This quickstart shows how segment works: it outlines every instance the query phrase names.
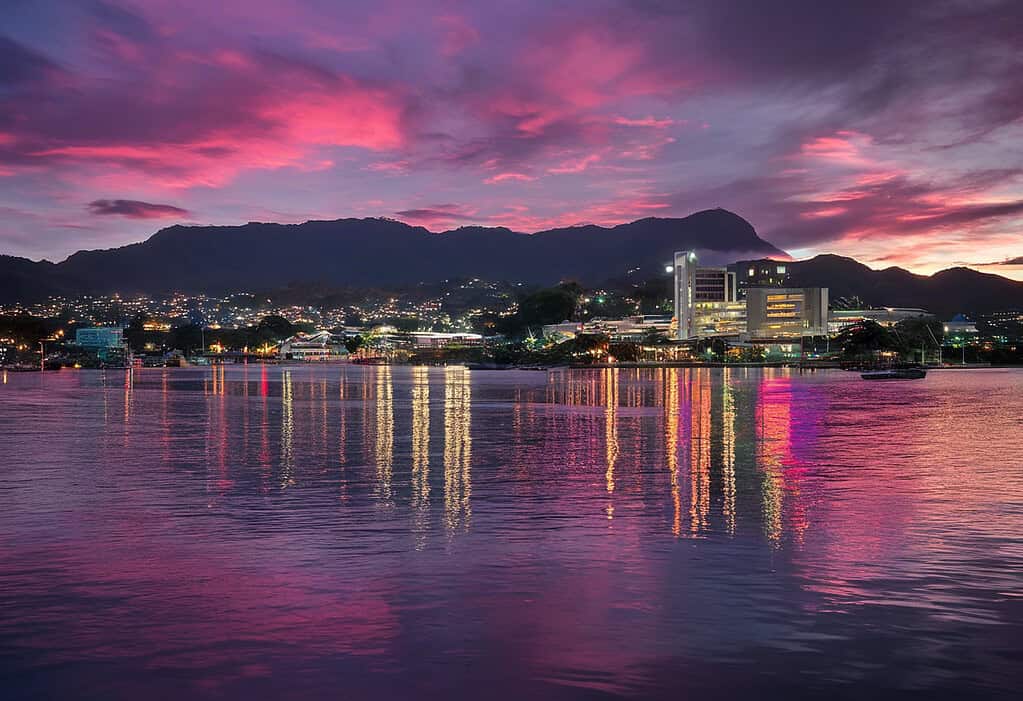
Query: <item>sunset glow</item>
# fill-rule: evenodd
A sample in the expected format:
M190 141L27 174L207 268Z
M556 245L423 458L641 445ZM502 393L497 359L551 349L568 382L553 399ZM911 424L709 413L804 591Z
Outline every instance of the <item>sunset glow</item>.
M503 226L524 232L583 223L615 224L647 216L683 216L704 208L725 207L750 220L765 239L800 257L828 251L853 256L875 267L899 265L924 273L960 264L1023 279L1023 266L1006 263L1022 254L1023 176L1018 145L1023 139L1019 3L848 5L840 10L807 1L782 14L765 4L749 4L741 14L716 2L659 5L618 2L475 4L456 2L211 2L155 0L47 1L15 4L0 34L0 253L59 260L76 250L134 243L173 223L224 224L372 216L394 217L437 230L468 224Z

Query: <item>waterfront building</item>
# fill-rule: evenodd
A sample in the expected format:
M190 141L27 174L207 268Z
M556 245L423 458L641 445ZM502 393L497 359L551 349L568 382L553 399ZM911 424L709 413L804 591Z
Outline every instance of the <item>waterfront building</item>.
M299 333L285 340L281 343L278 353L278 357L283 360L291 360L317 362L342 359L347 355L347 350L341 338L326 331L322 331L312 334Z
M123 329L119 327L89 327L77 329L75 343L84 348L95 350L103 350L119 348L123 346Z
M128 356L128 350L123 338L123 329L119 327L89 327L76 329L75 345L95 354L100 363L113 364L119 365L124 363Z
M672 271L674 275L674 305L676 324L676 340L686 340L700 337L704 329L716 329L718 325L717 314L723 314L722 325L730 327L735 325L738 309L731 309L726 305L737 302L737 285L735 273L723 267L701 267L697 265L697 257L695 251L679 251L674 253Z
M974 321L971 320L962 314L958 314L951 320L944 322L943 329L946 336L953 337L961 337L971 335L977 335L978 329Z
M583 332L607 335L612 341L640 341L653 335L669 333L672 326L672 318L660 315L637 315L618 319L594 319L589 321L584 325Z
M475 333L461 332L446 333L436 332L409 332L409 336L414 347L418 349L437 348L443 348L451 346L483 346L483 336Z
M612 341L640 341L656 334L668 334L671 330L673 322L672 317L664 315L637 315L616 319L595 318L582 322L571 322L567 321L543 326L544 337L550 336L562 340L569 340L579 334L599 334L608 336Z
M828 288L796 288L752 287L747 290L747 335L754 339L777 339L810 336L822 336L828 334Z
M694 328L696 337L704 338L725 336L737 338L747 331L747 309L745 301L715 301L713 302L696 302L694 312Z
M883 308L853 309L835 309L830 311L828 317L828 328L830 334L836 334L845 328L868 320L890 328L903 321L916 319L931 320L935 318L933 314L923 309L913 308L881 307Z
M554 336L555 337L563 337L567 339L573 338L576 334L581 333L584 329L584 324L581 322L575 322L566 320L561 322L553 324L547 324L542 326L542 333L544 337Z

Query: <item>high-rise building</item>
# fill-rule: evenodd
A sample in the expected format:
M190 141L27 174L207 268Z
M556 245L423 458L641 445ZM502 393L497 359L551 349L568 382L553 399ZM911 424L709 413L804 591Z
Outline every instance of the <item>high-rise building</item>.
M674 277L675 317L677 321L677 339L685 340L702 336L738 333L735 326L740 310L734 307L737 300L737 286L735 273L723 267L698 267L696 253L692 251L675 251L673 269ZM721 326L728 331L719 331L716 317L720 314L729 321Z
M735 263L729 266L729 270L735 274L737 282L737 299L745 299L747 290L752 287L783 287L788 283L789 275L789 267L785 262L768 259L744 261Z
M774 339L826 335L828 331L828 288L750 287L747 291L746 299L747 315L747 330L751 339Z
M694 336L693 326L696 279L696 254L692 251L676 251L674 255L673 265L674 281L674 306L677 326L676 339L685 340Z

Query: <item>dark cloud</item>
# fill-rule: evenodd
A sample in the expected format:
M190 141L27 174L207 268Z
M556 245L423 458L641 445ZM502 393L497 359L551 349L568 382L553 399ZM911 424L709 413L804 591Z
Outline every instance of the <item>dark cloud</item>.
M834 101L834 109L803 116L803 126L812 130L848 124L851 119L869 121L876 136L892 139L907 139L906 130L920 127L916 119L947 120L963 131L955 141L973 140L1023 115L1023 51L1023 4L1015 0L937 3L924 0L833 2L806 0L767 3L756 0L699 0L685 3L637 0L618 13L614 26L623 34L641 29L649 34L649 60L695 72L699 89L729 86L744 90L766 90L783 99L818 94L823 105Z
M894 175L871 182L820 192L816 198L805 194L814 184L807 174L769 173L738 179L716 187L680 192L666 199L673 211L680 214L698 209L722 206L742 214L754 222L759 233L773 244L785 249L826 248L846 238L865 237L877 242L897 242L906 237L933 232L937 241L939 232L947 230L966 232L980 226L1010 221L1023 214L1023 200L987 203L965 203L956 201L978 189L999 181L998 173L1015 173L1007 170L972 173L940 183L919 182L902 175Z
M404 210L393 213L398 217L416 222L470 221L477 219L464 213L459 205L451 204L441 204L428 207Z
M7 86L14 86L44 79L59 71L58 67L43 55L5 36L0 36L0 88Z
M129 36L138 41L154 40L157 36L151 25L144 17L122 6L102 0L93 0L87 4L88 9L94 20L94 29L108 29L121 36Z
M986 264L986 265L1007 266L1023 266L1023 256L1019 256L1014 258L1010 258L1003 261Z
M174 206L165 204L157 204L134 200L116 199L112 200L102 199L88 203L88 209L92 215L119 216L128 218L141 219L178 218L190 216L190 211Z

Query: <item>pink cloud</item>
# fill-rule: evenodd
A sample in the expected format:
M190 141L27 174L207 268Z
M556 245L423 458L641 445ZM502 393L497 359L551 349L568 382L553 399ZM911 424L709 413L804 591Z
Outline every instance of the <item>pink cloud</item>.
M639 161L647 161L656 159L665 147L677 141L674 137L666 136L662 135L650 141L638 142L632 142L625 147L619 154L622 158Z
M582 158L574 160L566 161L555 167L548 168L548 172L554 174L561 174L580 173L586 171L589 166L598 162L602 159L600 154L590 154Z
M41 239L79 247L48 221L80 219L82 204L105 197L174 203L228 223L264 210L341 216L382 199L378 213L417 212L423 222L512 221L525 230L586 221L616 223L651 212L679 215L717 205L737 210L782 246L864 249L904 236L920 249L925 236L953 248L972 235L975 245L999 245L1020 219L1013 211L1020 176L1000 171L985 185L952 182L961 172L1012 170L1011 147L1019 140L1017 72L985 72L986 56L958 65L958 85L941 82L942 66L921 67L922 82L896 94L878 90L878 33L860 32L858 60L826 66L828 51L814 44L806 55L783 32L746 34L733 22L701 26L716 14L713 4L683 14L616 2L598 12L586 4L526 3L513 9L451 2L321 3L198 2L191 0L112 1L82 5L43 37L19 28L46 25L45 12L23 2L0 45L5 81L0 101L0 171L8 201L42 215L31 228ZM106 218L118 244L147 233L137 221ZM901 30L937 37L950 26L916 18ZM531 187L528 206L516 196L532 177L551 187ZM457 210L420 204L454 199L464 204ZM892 64L916 72L906 53ZM943 52L941 61L965 62L958 52ZM1013 48L989 32L993 48ZM970 141L986 125L984 141Z
M535 212L535 207L525 204L509 204L501 211L486 217L487 224L505 226L514 230L530 232L562 227L590 224L612 226L646 216L652 216L673 206L656 194L623 193L611 200L594 203L581 208L572 209L550 214Z
M454 15L446 15L438 18L434 21L440 29L443 37L440 51L443 56L450 57L461 53L470 46L477 43L480 37L479 33L468 21L465 17Z
M491 185L509 181L514 181L527 182L535 180L536 178L525 173L513 172L502 172L485 179L484 183Z
M635 119L618 116L613 119L613 122L618 125L632 127L641 127L659 129L664 129L672 126L678 123L674 120L669 118L659 119L649 116Z
M358 86L351 79L343 78L332 95L311 91L297 95L291 104L265 104L260 113L262 117L281 125L288 138L294 143L360 147L372 150L386 150L400 147L404 141L401 123L401 108L392 96L381 90L369 89Z
M865 146L869 145L869 138L864 135L849 131L839 131L832 135L814 138L802 144L799 155L815 160L835 163L848 166L864 166L873 164L863 153Z
M545 36L542 44L531 48L529 56L525 59L526 65L536 71L539 82L549 95L557 96L565 103L575 109L589 109L623 97L667 93L686 82L677 72L660 71L648 61L647 47L641 42L613 34L604 27L594 25L559 29L563 33L556 42L549 42Z
M380 161L369 164L366 169L376 172L392 173L404 175L409 173L411 166L411 162L406 159L394 161Z
M824 208L802 212L800 216L807 219L813 219L833 217L845 214L848 210L842 207L832 207L828 208Z
M406 143L405 100L398 89L362 83L349 76L326 71L303 63L236 49L222 48L207 52L169 51L156 60L145 82L130 97L103 93L109 87L79 77L80 89L71 93L60 114L39 113L17 136L0 142L4 146L15 143L22 155L10 169L29 169L54 161L62 162L63 175L70 175L69 167L77 168L81 177L95 178L108 184L141 179L158 188L221 187L244 171L290 167L307 171L331 168L335 161L317 155L317 149L348 146L378 152L398 150ZM63 109L77 112L78 128L64 118Z

